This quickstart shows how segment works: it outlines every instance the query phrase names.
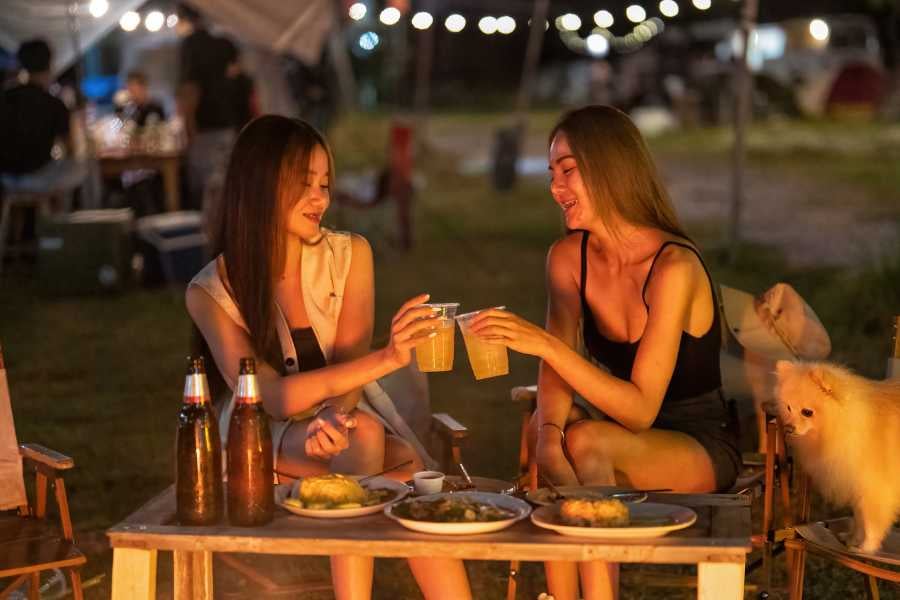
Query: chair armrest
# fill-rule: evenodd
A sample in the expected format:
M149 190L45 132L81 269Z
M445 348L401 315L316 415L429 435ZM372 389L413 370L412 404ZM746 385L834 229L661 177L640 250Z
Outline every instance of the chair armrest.
M537 385L531 385L529 386L518 386L511 389L510 395L513 402L520 405L521 410L527 412L532 412L536 409L537 393Z
M24 443L19 445L20 455L24 458L57 470L66 470L74 467L74 462L72 458L37 444Z
M468 429L448 414L444 413L434 413L432 416L432 424L435 430L440 434L451 438L455 440L460 440L468 437Z

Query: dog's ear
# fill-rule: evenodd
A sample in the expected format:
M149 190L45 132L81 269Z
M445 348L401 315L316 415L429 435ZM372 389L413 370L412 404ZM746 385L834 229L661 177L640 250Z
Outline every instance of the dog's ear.
M814 383L824 392L829 395L833 395L833 387L830 373L824 368L818 366L811 369L808 374Z
M784 360L778 360L775 364L776 373L779 379L780 379L792 372L795 366L795 362Z

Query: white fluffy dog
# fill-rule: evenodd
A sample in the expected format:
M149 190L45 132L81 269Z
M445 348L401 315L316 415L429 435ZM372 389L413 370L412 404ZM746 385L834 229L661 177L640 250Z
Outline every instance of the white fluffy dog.
M815 488L829 501L836 505L849 505L854 511L854 528L846 544L869 553L877 552L892 524L900 513L900 379L873 381L854 374L844 368L828 363L806 363L778 361L776 365L778 414L784 423L789 445L795 450L800 466L810 477Z

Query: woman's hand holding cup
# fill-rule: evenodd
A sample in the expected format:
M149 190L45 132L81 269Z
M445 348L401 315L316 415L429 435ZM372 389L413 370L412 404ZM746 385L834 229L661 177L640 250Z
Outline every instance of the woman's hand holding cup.
M437 324L438 316L431 307L421 305L429 299L430 294L421 294L405 302L394 316L391 326L391 336L388 344L383 351L389 361L399 368L408 365L411 359L411 351L426 337L437 335L434 330Z

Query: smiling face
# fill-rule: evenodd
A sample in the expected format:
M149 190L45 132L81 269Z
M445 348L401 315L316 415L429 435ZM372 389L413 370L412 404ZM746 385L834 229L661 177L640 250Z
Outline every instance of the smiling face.
M597 216L595 206L587 191L581 172L571 149L567 136L563 132L559 132L554 137L550 145L549 156L549 168L551 175L550 191L553 198L563 212L567 229L585 229Z
M305 185L299 198L286 198L289 206L286 227L288 233L295 235L308 242L316 241L320 236L320 225L323 217L330 204L330 163L328 155L324 148L317 144L312 150L309 156L309 164L305 180Z

